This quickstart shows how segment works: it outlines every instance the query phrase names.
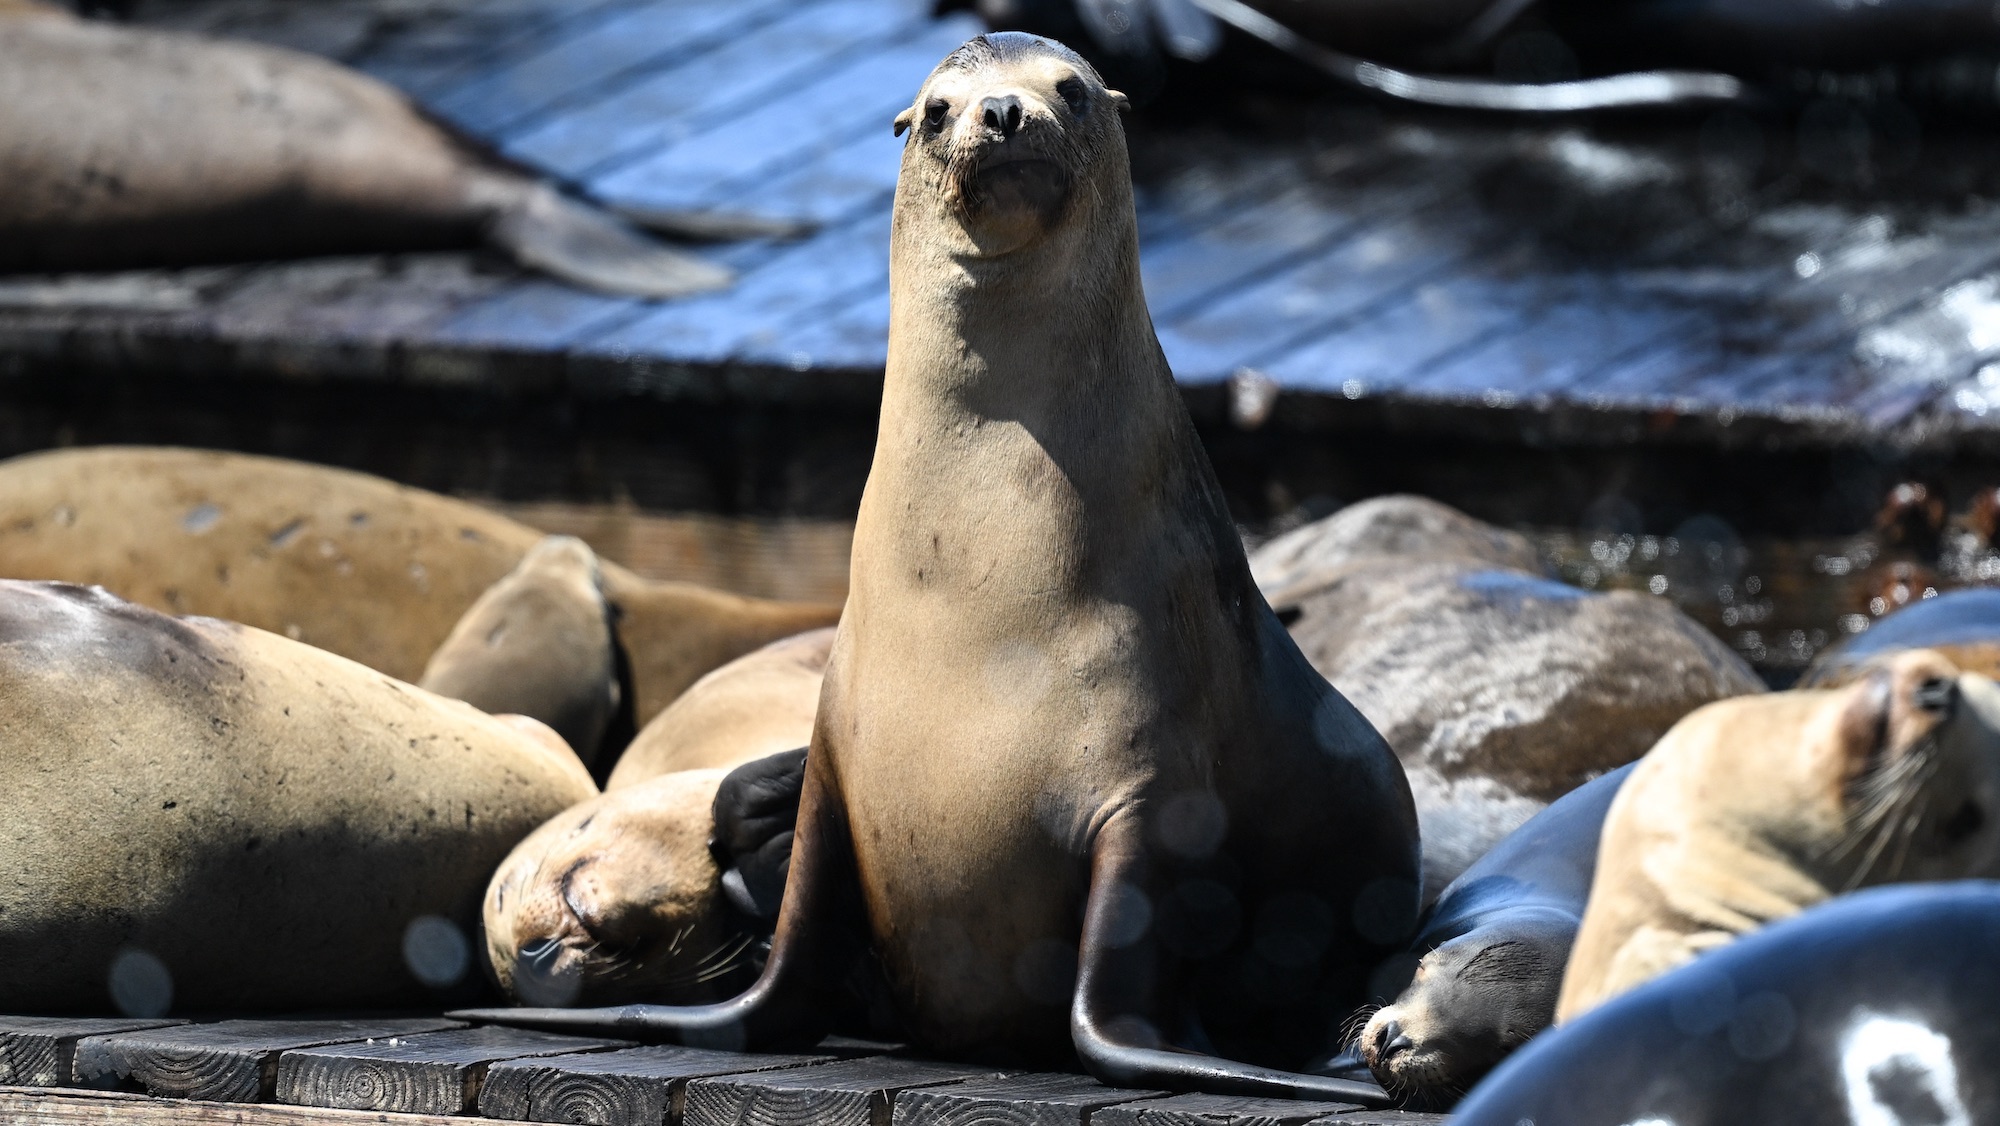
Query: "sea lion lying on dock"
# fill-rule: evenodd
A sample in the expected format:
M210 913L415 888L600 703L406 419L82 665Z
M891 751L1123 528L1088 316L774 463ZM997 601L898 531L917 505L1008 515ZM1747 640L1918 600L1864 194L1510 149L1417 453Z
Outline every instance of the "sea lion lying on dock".
M1117 95L1069 49L1028 35L976 37L935 68L896 128L907 132L891 239L891 335L881 429L856 528L851 594L835 640L804 775L791 867L770 958L750 990L716 1006L478 1011L467 1016L527 1025L633 1028L676 1039L758 1045L812 1038L825 1028L857 940L871 948L911 1045L950 1057L1081 1063L1113 1085L1383 1100L1375 1086L1287 1071L1329 1051L1337 1023L1363 998L1373 964L1405 941L1416 920L1419 868L1415 813L1393 752L1303 658L1253 585L1233 523L1152 329L1141 289L1131 183Z
M1870 624L1866 630L1822 651L1801 677L1799 688L1832 688L1846 684L1865 674L1887 655L1915 649L1929 649L1948 659L1963 671L2000 679L2000 590L1983 587L1947 591L1912 603Z
M1607 814L1589 903L1563 983L1557 1019L1570 1021L1604 1001L1751 931L1859 886L2000 875L2000 684L1963 672L1934 652L1918 651L1894 656L1843 688L1793 691L1713 703L1681 721L1638 765Z
M11 1012L111 1010L106 975L123 950L137 949L165 966L176 1010L408 1007L435 1003L436 993L404 960L404 930L420 917L438 916L470 936L492 867L537 824L595 793L584 768L559 744L318 649L231 622L168 617L91 587L0 581L0 708L8 738L0 779L13 804L0 845L0 874L9 889L0 919L0 1006Z
M545 534L479 506L364 474L301 462L233 453L149 447L100 447L33 454L0 462L0 576L100 584L122 597L171 613L227 618L319 646L406 681L421 678L428 661L479 597L516 567ZM749 598L688 584L648 580L603 561L599 578L629 670L629 730L637 730L703 674L768 642L836 622L840 607Z
M648 297L676 297L729 284L727 270L655 243L604 211L565 196L532 175L472 151L383 83L329 61L271 46L0 9L0 204L0 272L69 272L493 244L523 264L585 287Z

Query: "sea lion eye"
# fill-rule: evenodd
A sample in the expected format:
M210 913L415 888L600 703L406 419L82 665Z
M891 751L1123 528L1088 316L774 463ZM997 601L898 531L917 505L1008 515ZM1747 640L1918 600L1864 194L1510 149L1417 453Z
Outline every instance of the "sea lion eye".
M1088 89L1078 77L1070 76L1058 81L1055 86L1056 91L1062 98L1072 113L1080 116L1088 106Z
M949 103L943 98L932 98L927 101L924 111L924 123L927 129L936 133L941 127L949 108Z

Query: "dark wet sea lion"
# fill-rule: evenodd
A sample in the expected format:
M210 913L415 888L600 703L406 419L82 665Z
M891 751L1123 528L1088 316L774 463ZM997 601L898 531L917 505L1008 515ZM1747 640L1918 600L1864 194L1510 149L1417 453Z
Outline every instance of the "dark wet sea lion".
M1523 1122L1588 1126L1665 1123L1683 1126L1796 1123L1963 1126L2000 1121L2000 1022L1994 1021L1993 998L2000 993L2000 887L1986 880L1868 890L1815 907L1626 994L1537 1040L1505 1062L1457 1109L1454 1126L1516 1126Z
M776 641L708 673L647 724L625 750L605 787L613 791L670 772L718 767L732 768L750 760L808 745L835 630L820 629Z
M1934 649L1964 671L2000 678L2000 589L1972 588L1945 592L1911 602L1907 606L1869 624L1867 630L1821 652L1800 680L1800 687L1836 687L1852 681L1884 657L1909 649Z
M1606 816L1589 902L1564 979L1557 1018L1565 1023L1625 991L1758 928L1862 885L2000 876L2000 684L1960 670L1935 652L1917 651L1894 656L1844 688L1795 691L1724 701L1699 710L1674 727L1636 768Z
M227 618L322 647L404 680L414 681L466 611L544 538L543 533L479 506L364 474L300 462L232 453L149 447L100 447L33 454L0 462L0 576L101 584L120 596L164 611ZM614 630L630 667L630 721L636 730L706 672L771 641L837 621L839 606L752 599L689 584L646 580L608 561L600 565L603 592L616 611Z
M1605 772L1637 759L1681 716L1716 699L1763 691L1761 680L1725 645L1663 598L1626 592L1592 593L1538 576L1530 543L1421 497L1389 497L1365 502L1275 540L1255 553L1252 564L1305 656L1381 731L1404 764L1423 826L1426 894L1435 894L1488 849L1553 800Z
M588 766L599 757L600 744L622 701L609 607L602 592L598 560L584 542L571 536L549 536L529 551L514 570L479 597L428 662L418 686L494 714L515 713L537 718L556 731Z
M1434 1107L1446 1105L1512 1052L1553 1023L1563 972L1584 912L1596 862L1599 835L1611 802L1633 767L1627 765L1562 796L1488 852L1445 889L1426 918L1410 950L1420 956L1413 982L1390 1004L1375 1012L1357 1039L1362 1057L1386 1090Z
M63 18L17 17L0 11L0 184L0 271L66 272L424 248L492 242L526 265L594 289L669 298L728 284L728 271L654 243L614 217L563 195L544 182L475 154L382 83L329 61L277 47Z
M8 889L0 916L0 1004L9 1012L110 1010L106 976L124 949L138 950L166 967L175 1010L406 1007L434 1003L435 995L404 961L405 929L423 916L438 916L470 937L488 875L514 844L547 818L595 792L574 756L460 702L446 700L324 651L226 621L172 618L85 587L0 581L0 709L9 740L0 775L13 806L0 841L0 875Z
M715 1007L497 1010L472 1015L523 1024L639 1028L677 1039L769 1044L823 1030L846 936L866 933L911 1044L948 1056L1082 1064L1108 1083L1381 1100L1374 1086L1284 1071L1329 1050L1336 1024L1362 998L1374 962L1404 941L1416 918L1419 868L1414 812L1393 754L1361 716L1307 665L1253 585L1234 526L1153 333L1141 290L1129 169L1115 94L1070 50L1027 35L978 37L940 63L897 126L909 130L893 213L890 352L880 434L856 529L852 590L830 661L806 770L789 877L769 963L750 991ZM1183 1046L1200 1038L1247 1064Z

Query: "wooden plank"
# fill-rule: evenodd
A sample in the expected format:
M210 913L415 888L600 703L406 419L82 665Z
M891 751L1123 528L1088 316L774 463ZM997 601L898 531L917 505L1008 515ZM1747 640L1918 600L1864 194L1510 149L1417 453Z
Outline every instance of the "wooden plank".
M577 340L600 334L643 313L652 304L639 298L619 297L582 290L554 281L535 278L524 280L485 299L470 304L425 334L425 343L460 347L560 351Z
M156 1019L0 1016L0 1085L37 1086L58 1086L69 1082L76 1043L85 1037L183 1024L182 1020Z
M1021 1075L906 1091L895 1102L891 1126L1087 1126L1094 1113L1106 1107L1162 1097L1166 1092L1110 1088L1086 1076L1067 1074Z
M914 1062L885 1056L806 1068L693 1080L687 1085L681 1126L849 1126L891 1126L893 1107L899 1092L998 1074L989 1068Z
M477 1109L480 1089L490 1064L503 1060L632 1046L632 1042L499 1027L478 1027L284 1052L278 1061L275 1101L342 1109L441 1114L472 1113Z
M1415 1112L1392 1109L1364 1109L1344 1113L1317 1120L1308 1126L1443 1126L1450 1121L1448 1115Z
M280 1054L288 1050L374 1038L386 1039L463 1026L455 1022L432 1018L365 1020L236 1020L84 1038L76 1047L72 1076L78 1085L108 1088L134 1084L151 1095L212 1101L257 1102L270 1100Z
M517 0L513 3L473 4L445 20L420 23L356 57L353 65L427 102L458 85L542 50L548 43L566 38L576 28L589 26L618 11L635 6L636 0Z
M488 1118L613 1126L655 1126L680 1121L687 1083L693 1079L817 1065L843 1058L836 1054L748 1054L672 1046L651 1046L601 1053L499 1062L489 1068L479 1099L478 1111Z
M178 1099L166 1100L126 1093L0 1086L0 1120L12 1126L466 1126L467 1119L441 1116L388 1114L266 1104L216 1103Z
M1091 1126L1299 1126L1329 1116L1361 1111L1361 1107L1346 1103L1200 1094L1183 1094L1164 1099L1132 1103L1099 1110L1091 1115Z

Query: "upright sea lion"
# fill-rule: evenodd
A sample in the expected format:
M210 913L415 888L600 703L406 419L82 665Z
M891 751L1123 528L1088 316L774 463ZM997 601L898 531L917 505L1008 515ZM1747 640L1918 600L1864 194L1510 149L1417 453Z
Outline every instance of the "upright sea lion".
M1846 1123L1858 1126L1963 1126L2000 1121L2000 1022L1994 1021L1993 998L2000 993L2000 889L1986 880L1869 890L1822 904L1649 983L1536 1040L1497 1069L1453 1114L1453 1126L1516 1126L1524 1122L1602 1126L1651 1123L1698 1126L1774 1123Z
M646 1028L677 1039L769 1044L823 1030L849 936L867 937L910 1043L949 1056L1058 1063L1072 1059L1114 1084L1382 1100L1375 1086L1278 1070L1325 1053L1379 958L1405 940L1417 913L1419 867L1414 811L1394 756L1365 720L1305 662L1253 585L1233 523L1151 327L1141 288L1129 167L1115 94L1068 48L1029 35L976 37L938 65L896 127L909 130L891 225L891 343L877 451L857 520L850 599L838 630L807 761L791 867L770 959L754 987L718 1006L480 1011L469 1016L532 1025Z
M1939 593L1929 598L1921 598L1868 625L1868 629L1820 652L1801 678L1799 687L1832 688L1852 682L1888 655L1912 649L1931 649L1966 671L2000 679L2000 589L1970 588Z
M673 297L726 285L727 270L655 244L607 213L566 197L535 177L477 154L417 111L401 94L365 75L313 56L265 45L63 18L20 18L0 9L0 217L0 271L66 272L466 245L485 238L529 266L591 288L655 297Z
M0 877L8 888L0 916L0 1005L10 1012L109 1010L108 974L123 950L136 948L165 966L176 1010L423 1006L449 975L405 964L405 928L433 915L471 935L488 874L514 844L551 815L595 793L575 757L461 702L443 699L332 654L232 622L164 616L88 587L0 581L0 724L9 736L0 776L12 806L0 845Z
M253 455L166 448L103 447L32 454L0 462L0 576L100 584L124 598L170 612L227 618L307 642L412 682L479 596L502 579L544 538L541 532L472 504L351 471ZM628 662L632 690L624 705L635 731L704 673L773 640L837 621L840 607L752 599L683 583L649 581L609 562L600 565L602 588L615 613L614 632Z
M1740 657L1665 599L1631 592L1592 593L1541 577L1531 543L1421 497L1388 497L1364 502L1265 545L1251 564L1303 653L1388 739L1408 774L1423 828L1426 891L1434 895L1497 842L1559 796L1642 755L1681 716L1717 699L1763 691L1762 683Z
M1358 1037L1360 1055L1386 1089L1430 1106L1445 1106L1512 1052L1553 1023L1561 981L1582 918L1595 869L1600 832L1611 802L1634 767L1627 765L1560 798L1480 858L1442 893L1409 949L1420 956L1411 984L1390 1004L1374 1013Z
M1897 655L1845 688L1788 692L1714 703L1683 720L1649 753L1618 794L1607 816L1588 907L1565 976L1557 1017L1562 1022L1736 937L1858 886L2000 875L2000 684L1960 670L1934 652Z

